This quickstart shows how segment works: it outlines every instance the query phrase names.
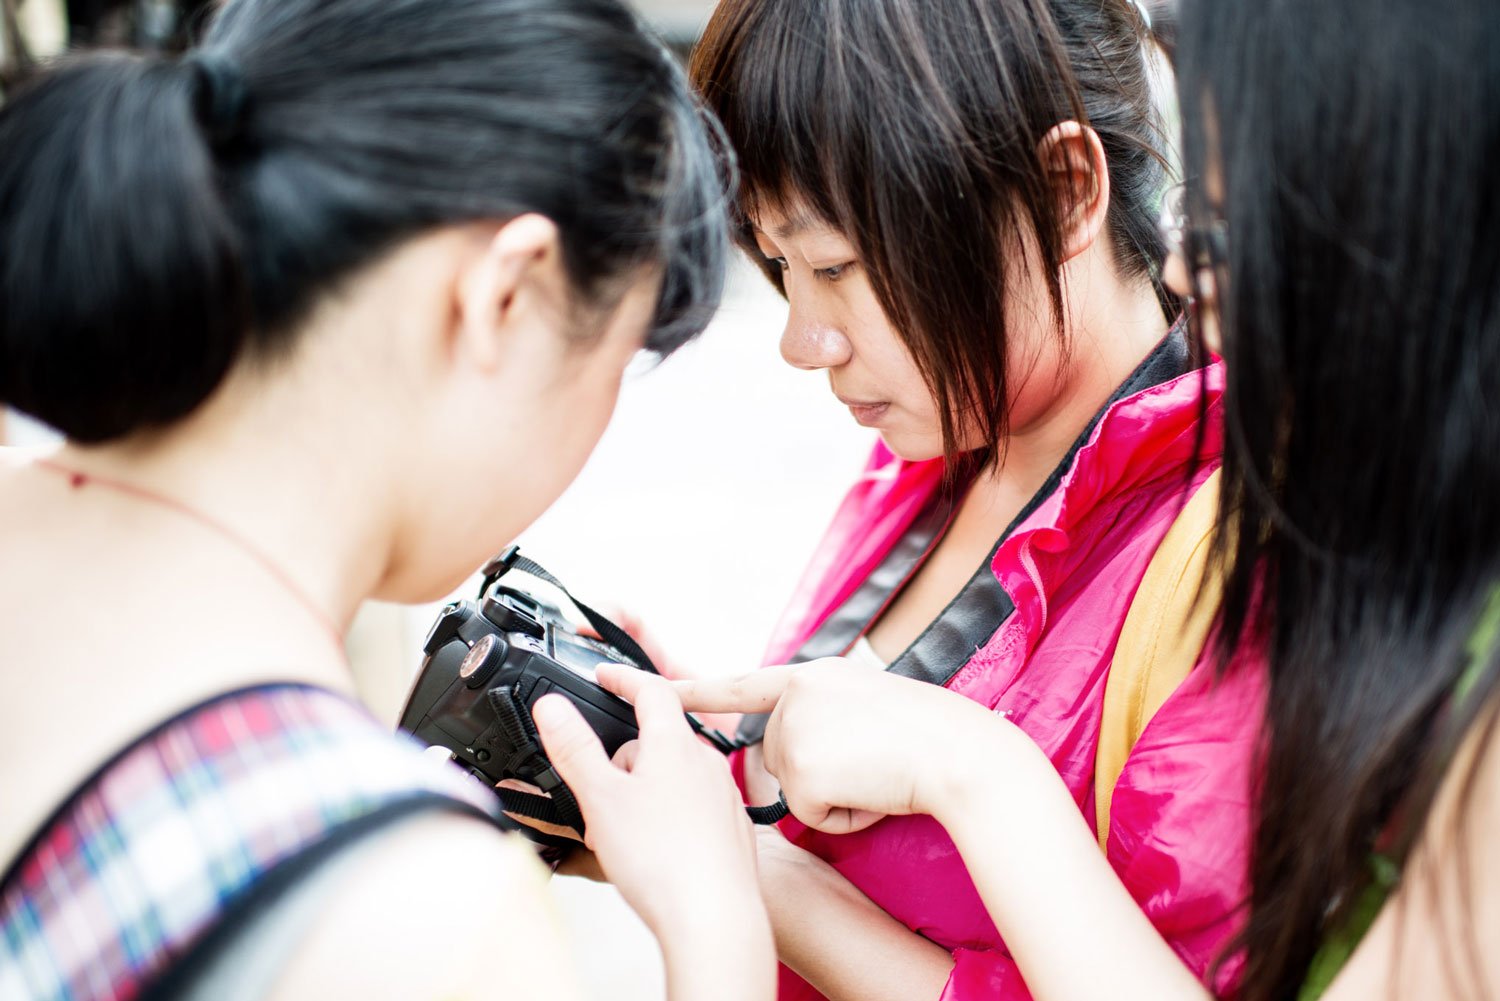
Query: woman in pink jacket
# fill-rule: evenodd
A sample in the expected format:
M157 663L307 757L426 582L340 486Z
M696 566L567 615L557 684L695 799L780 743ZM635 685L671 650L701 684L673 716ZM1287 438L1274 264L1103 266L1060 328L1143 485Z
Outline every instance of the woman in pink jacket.
M1160 286L1157 205L1166 181L1144 15L1127 0L879 0L723 0L693 60L694 81L723 122L741 163L742 244L791 304L780 350L793 366L828 372L832 392L882 438L798 589L768 656L775 665L837 656L836 671L869 669L922 680L1006 717L1043 749L1090 823L1103 687L1123 619L1147 564L1184 498L1218 465L1219 367L1198 365L1177 322L1178 302ZM1029 993L950 836L931 816L899 816L846 835L818 833L791 819L761 845L762 887L776 927L783 999L1023 998ZM1116 787L1106 856L1114 874L1194 976L1227 990L1240 963L1222 955L1246 892L1250 754L1260 715L1260 672L1237 668L1219 685L1201 664L1142 735ZM871 737L898 755L945 744L942 717L916 697L900 727ZM752 802L777 795L755 748L743 759L743 783ZM954 776L994 762L953 759ZM758 718L748 717L741 732L753 740Z

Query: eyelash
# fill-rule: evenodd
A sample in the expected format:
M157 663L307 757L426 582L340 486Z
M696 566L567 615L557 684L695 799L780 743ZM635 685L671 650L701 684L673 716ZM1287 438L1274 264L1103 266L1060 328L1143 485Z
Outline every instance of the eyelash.
M820 269L815 269L814 274L819 280L832 283L840 280L848 270L855 266L853 261L842 264ZM784 257L773 257L767 259L784 273L789 269L789 265Z

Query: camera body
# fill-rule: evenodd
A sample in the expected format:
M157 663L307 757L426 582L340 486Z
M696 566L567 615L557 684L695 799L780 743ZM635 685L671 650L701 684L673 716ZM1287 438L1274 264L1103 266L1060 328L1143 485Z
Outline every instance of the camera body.
M401 713L398 726L430 745L445 748L459 764L491 788L503 780L520 780L539 788L541 796L507 787L497 790L507 813L584 833L586 823L576 800L546 756L532 718L533 705L548 694L561 694L575 706L610 756L640 734L633 706L598 685L594 671L602 663L621 663L656 674L649 655L632 636L577 599L541 566L521 556L513 545L485 565L478 600L453 602L444 608L425 639L423 663ZM522 590L497 585L513 569L557 587L598 632L599 640L581 635L559 609ZM525 835L543 846L541 856L555 866L576 844L576 840L518 824ZM692 731L726 756L744 746L684 715ZM783 796L774 805L747 807L747 814L755 824L775 824L789 813Z
M521 779L552 793L561 783L540 751L529 710L548 693L564 694L580 711L610 754L639 734L632 706L598 686L593 671L601 663L631 663L630 659L610 645L578 634L559 609L515 588L499 587L480 601L457 601L445 607L425 639L423 664L400 716L399 727L429 744L446 748L462 766L490 786L504 779ZM507 702L518 710L513 717L507 710Z

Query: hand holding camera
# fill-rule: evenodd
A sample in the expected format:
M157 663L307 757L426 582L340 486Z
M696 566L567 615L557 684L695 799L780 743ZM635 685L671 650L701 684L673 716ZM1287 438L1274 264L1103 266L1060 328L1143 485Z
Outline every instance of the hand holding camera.
M575 704L563 696L546 696L535 705L533 715L550 761L576 798L586 820L585 845L596 854L601 869L652 930L664 938L684 934L720 907L738 915L759 908L754 833L722 755L698 739L684 721L682 706L668 682L645 675L635 692L635 707L641 734L610 760L600 740ZM682 893L665 892L672 884L684 884Z
M662 942L671 996L680 996L688 984L722 979L737 997L769 996L774 990L772 967L745 963L745 957L772 953L770 926L759 892L752 821L770 823L785 815L784 806L750 811L743 807L723 756L736 745L687 716L670 683L656 676L650 660L630 636L574 598L546 571L511 547L487 565L478 600L445 606L424 644L425 660L401 715L400 728L444 749L487 786L513 779L536 786L544 795L497 789L509 812L579 832L606 875ZM598 638L580 634L557 608L520 589L496 586L513 569L557 586L584 615ZM578 845L575 839L521 827L554 865ZM633 705L598 683L597 669L630 673ZM759 951L742 947L747 940L758 940Z
M400 727L428 743L446 748L457 762L490 786L513 779L540 789L542 795L503 788L498 791L509 813L587 834L585 815L540 739L533 711L549 694L561 695L581 718L607 758L639 734L635 708L599 684L595 672L601 664L622 663L655 675L650 659L627 633L570 595L555 578L512 546L487 564L477 601L447 605L427 636L424 662L400 718ZM559 609L518 588L499 586L500 580L516 570L558 587L578 608L600 639L580 634ZM576 844L573 839L526 828L527 836L547 847L542 856L554 864ZM679 703L677 713L687 726L724 755L737 747L730 739L684 714ZM755 823L772 823L785 815L784 806L748 810Z

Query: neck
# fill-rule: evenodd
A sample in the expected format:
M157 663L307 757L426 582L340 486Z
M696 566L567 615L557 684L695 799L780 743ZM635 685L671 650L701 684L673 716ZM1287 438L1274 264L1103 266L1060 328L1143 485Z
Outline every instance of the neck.
M394 544L394 484L385 481L387 465L360 453L373 451L368 443L386 440L371 426L356 427L353 418L300 393L295 380L260 378L253 365L240 365L210 401L172 428L104 446L67 445L56 455L57 464L97 478L100 495L110 493L107 503L158 506L160 532L187 547L216 552L235 587L250 590L302 620L294 629L302 636L322 630L337 643L363 601L382 581ZM109 488L110 481L139 492L133 497Z
M1048 395L1050 402L1019 426L1013 424L1000 465L988 475L1039 488L1093 417L1167 333L1169 325L1148 282L1123 283L1105 261L1080 262L1085 275L1070 274L1065 284L1068 309L1067 340L1069 347L1055 387Z

